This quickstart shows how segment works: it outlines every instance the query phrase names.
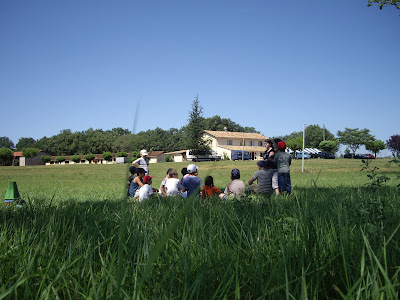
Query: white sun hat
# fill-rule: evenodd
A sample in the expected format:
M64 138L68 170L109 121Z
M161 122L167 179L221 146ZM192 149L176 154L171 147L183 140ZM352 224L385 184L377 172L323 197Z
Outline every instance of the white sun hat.
M143 148L140 152L140 155L147 156L148 154L148 152L144 149Z

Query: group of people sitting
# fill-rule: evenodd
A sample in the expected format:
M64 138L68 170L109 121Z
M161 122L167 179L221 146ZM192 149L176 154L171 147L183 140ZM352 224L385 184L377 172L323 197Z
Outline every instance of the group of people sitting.
M199 168L194 164L190 164L181 170L182 178L178 180L178 174L177 170L171 168L167 170L166 176L162 181L159 189L151 187L153 176L149 176L148 165L146 162L147 150L141 150L141 158L135 160L129 170L131 174L128 179L127 186L129 196L142 201L154 195L158 195L162 197L171 197L180 196L184 198L192 196L196 191L200 191L198 195L204 198L209 197L217 196L222 199L240 197L245 195L246 188L245 184L240 178L240 170L235 168L231 172L231 180L223 192L214 185L214 180L212 176L206 176L204 183L198 175ZM264 154L264 159L257 162L258 169L248 182L250 190L256 193L266 195L287 193L291 192L290 168L291 160L290 154L285 151L286 147L285 142L278 140L274 141L267 139L265 142L266 150ZM256 180L258 185L252 185ZM146 166L146 168L141 167L141 164Z
M192 196L197 191L199 191L199 196L204 197L218 196L222 199L226 199L228 196L235 197L239 197L245 195L245 186L244 182L240 180L240 171L234 168L231 172L231 181L223 192L214 186L214 180L212 176L208 176L205 178L204 185L202 180L198 175L199 168L195 164L190 164L185 168L181 168L182 178L178 180L178 173L176 169L168 168L166 176L162 181L159 189L154 188L151 186L153 176L147 175L144 169L131 166L130 169L131 174L128 179L127 185L128 191L128 196L132 197L141 201L146 199L155 194L157 194L162 197L171 197L180 196L184 198Z

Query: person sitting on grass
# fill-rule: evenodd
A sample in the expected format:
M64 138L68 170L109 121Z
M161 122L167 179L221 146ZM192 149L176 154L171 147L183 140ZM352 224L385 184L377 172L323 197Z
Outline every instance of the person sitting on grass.
M137 172L137 168L133 166L132 166L129 168L130 174L128 178L127 185L127 196L129 196L129 191L130 185L132 181L136 176L135 175Z
M159 196L165 196L163 197L167 196L166 193L165 185L167 180L169 177L169 172L174 169L170 168L168 168L166 175L166 176L162 181L160 185L159 192Z
M257 188L255 189L256 193L265 195L269 195L273 193L272 185L273 167L273 163L269 160L262 160L257 162L257 165L259 170L255 172L251 179L248 182L248 183L250 187L253 183L253 182L257 180Z
M207 176L205 179L204 185L202 190L201 191L201 197L204 198L211 197L217 195L219 195L218 196L222 194L221 190L214 186L213 177L211 176Z
M198 168L197 166L193 164L189 164L187 168L187 169L189 176L183 179L181 188L182 192L187 192L187 197L189 197L197 190L202 190L203 188L203 183L200 177L198 177Z
M134 177L130 184L129 190L128 192L130 197L137 198L139 189L144 185L143 183L143 179L145 175L146 171L142 168L138 168L137 171L137 175L139 176Z
M143 184L144 184L139 190L138 194L139 202L141 202L147 199L153 195L154 195L154 189L151 187L152 181L153 176L152 176L147 175L143 177Z
M231 172L231 181L227 186L224 192L228 197L240 197L245 195L245 186L244 182L240 179L240 173L239 169L233 169Z
M169 177L166 181L165 185L164 186L166 192L166 196L176 196L180 195L181 191L180 193L181 186L179 178L178 180L178 175L177 170L173 169L172 168L169 172Z

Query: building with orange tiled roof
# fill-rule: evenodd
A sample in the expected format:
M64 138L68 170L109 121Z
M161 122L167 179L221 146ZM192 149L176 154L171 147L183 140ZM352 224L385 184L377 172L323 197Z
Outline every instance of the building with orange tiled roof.
M240 151L248 151L252 159L257 160L262 159L262 155L265 151L264 140L268 138L258 133L233 132L225 131L215 131L205 130L203 135L204 139L209 141L211 149L218 153L222 157L226 156L231 157L231 152L235 150Z

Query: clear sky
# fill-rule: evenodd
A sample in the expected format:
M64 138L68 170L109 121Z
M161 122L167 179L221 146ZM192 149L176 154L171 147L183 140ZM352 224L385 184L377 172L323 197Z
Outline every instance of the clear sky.
M367 7L367 0L250 1L224 0L161 0L157 1L47 0L1 0L0 5L0 97L1 103L0 136L7 136L16 144L21 137L41 138L58 134L62 130L83 131L90 128L107 130L116 127L133 129L135 110L140 107L135 132L160 127L164 129L186 126L193 99L198 95L204 117L219 116L230 119L243 126L252 126L266 136L283 135L302 130L304 123L323 125L334 134L345 128L368 128L376 138L385 141L392 135L400 133L399 111L400 45L400 12L393 7Z

